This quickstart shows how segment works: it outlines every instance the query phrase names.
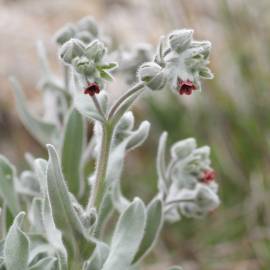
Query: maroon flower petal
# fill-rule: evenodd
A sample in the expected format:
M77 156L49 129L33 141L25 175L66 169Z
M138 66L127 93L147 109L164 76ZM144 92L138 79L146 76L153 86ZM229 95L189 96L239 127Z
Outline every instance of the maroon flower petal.
M87 87L84 90L84 94L89 94L87 95L94 96L96 94L98 94L100 92L100 88L98 84L94 82L92 83L88 83Z
M180 80L178 82L178 91L180 95L191 95L193 91L197 89L195 85L189 80L186 81Z
M206 183L206 184L211 182L215 180L216 176L216 174L214 170L208 170L204 171L200 179L202 181L200 182Z

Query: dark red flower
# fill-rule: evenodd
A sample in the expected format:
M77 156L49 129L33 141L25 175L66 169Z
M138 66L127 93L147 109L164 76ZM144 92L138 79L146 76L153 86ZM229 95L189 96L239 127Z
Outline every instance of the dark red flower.
M84 94L87 94L91 96L95 96L94 95L99 93L100 92L100 88L98 84L94 82L92 83L88 83L87 88L84 89Z
M201 177L200 180L204 183L210 183L212 180L213 182L216 176L216 174L214 170L207 170L203 172Z
M197 89L195 85L189 80L186 81L180 80L178 82L178 91L180 95L191 95L193 91Z

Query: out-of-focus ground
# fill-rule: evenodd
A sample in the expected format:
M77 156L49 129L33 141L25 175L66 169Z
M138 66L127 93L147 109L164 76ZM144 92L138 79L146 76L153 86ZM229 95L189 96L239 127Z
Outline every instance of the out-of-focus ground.
M42 39L48 49L50 59L56 71L61 71L57 64L56 47L52 41L52 36L57 29L69 21L75 21L86 15L93 15L102 26L105 32L110 34L115 42L131 46L138 42L147 42L156 44L160 35L173 29L186 27L195 29L195 38L212 40L213 46L211 68L216 75L214 80L204 84L203 94L176 98L167 92L155 93L144 100L136 112L138 119L149 119L152 123L152 130L146 146L128 157L126 167L124 188L131 196L143 193L145 200L149 200L156 190L155 184L156 178L154 160L157 140L162 130L167 130L170 134L170 142L190 136L195 136L201 144L209 144L212 148L213 165L218 173L221 197L223 202L220 208L204 220L185 220L173 225L167 225L162 237L152 255L148 257L147 263L154 265L145 269L161 270L174 263L183 265L186 270L270 270L270 264L270 136L270 13L270 2L266 0L255 1L251 0L165 0L92 0L86 1L56 0L52 1L40 0L1 0L0 6L0 152L16 164L23 167L23 153L27 151L44 155L44 151L28 134L19 122L14 106L14 102L7 78L12 74L17 76L24 86L33 110L40 111L39 92L35 90L40 74L35 49L36 40Z

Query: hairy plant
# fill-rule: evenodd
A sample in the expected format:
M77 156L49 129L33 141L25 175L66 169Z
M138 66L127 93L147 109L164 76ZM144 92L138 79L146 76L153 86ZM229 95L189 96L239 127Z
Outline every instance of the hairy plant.
M186 29L174 31L160 40L156 52L152 52L151 47L138 47L130 54L109 50L108 38L103 36L93 19L87 16L76 24L69 24L57 32L55 39L59 47L59 56L64 68L64 75L62 81L51 72L42 43L38 43L38 50L43 70L43 77L40 82L44 100L44 118L35 117L29 110L22 90L17 80L11 78L20 119L35 139L48 149L49 159L36 158L30 154L25 155L30 168L18 175L14 166L4 157L0 156L1 233L0 258L1 269L14 270L38 269L135 270L139 268L144 257L152 250L165 222L176 222L183 217L202 218L219 206L218 186L215 180L215 173L210 164L210 150L208 146L198 147L194 138L183 139L170 147L170 159L167 161L166 148L167 132L161 135L157 152L158 192L147 206L139 197L129 200L121 191L121 177L126 153L142 145L148 137L150 126L149 121L143 121L138 127L134 127L134 115L129 110L133 103L145 92L152 92L156 95L156 90L169 89L181 95L190 95L195 92L201 92L201 79L211 79L213 75L207 66L211 45L209 41L193 41L193 31ZM115 102L111 102L106 87L106 81L112 81L118 70L133 84L130 89L123 93ZM89 124L93 129L93 136L88 137ZM170 270L183 269L174 265ZM92 172L91 161L96 165ZM119 58L120 68L118 68L117 58Z

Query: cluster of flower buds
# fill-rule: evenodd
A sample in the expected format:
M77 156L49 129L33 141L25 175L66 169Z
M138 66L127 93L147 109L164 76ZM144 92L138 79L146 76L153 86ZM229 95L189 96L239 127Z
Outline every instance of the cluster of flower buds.
M58 45L62 45L66 42L73 38L79 39L80 40L86 44L87 44L96 39L99 37L99 30L97 25L95 21L92 17L85 17L75 24L70 23L65 26L58 31L55 36L55 39Z
M177 91L181 95L191 95L195 91L201 91L201 79L213 79L213 74L207 66L209 63L209 55L211 47L211 43L208 41L193 41L193 30L184 29L174 31L161 40L153 62L144 63L138 70L138 76L139 80L145 83L147 87L153 90L158 90L163 88L167 84L173 91Z
M177 30L171 33L168 38L169 44L170 49L168 54L164 57L166 64L166 68L170 83L172 89L176 90L182 95L190 95L193 91L197 90L201 91L201 79L213 79L213 74L207 66L209 63L209 56L211 47L211 43L208 41L194 41L192 35L193 37L193 30L184 29L182 30Z
M189 217L198 218L203 216L217 208L220 202L219 198L217 194L218 190L218 185L215 180L215 173L211 166L211 162L209 157L210 153L210 148L207 146L197 148L195 139L189 138L175 143L171 148L171 158L168 166L164 165L162 173L162 168L158 168L159 173L159 189L165 203L165 218L170 221L174 222L180 219L182 215ZM164 142L166 134L163 134L161 140ZM162 167L163 166L158 163L158 167Z
M71 66L76 73L78 75L86 81L87 85L85 89L85 93L92 95L99 93L100 89L103 88L103 80L112 80L112 75L111 77L110 71L116 68L117 64L114 62L107 63L103 60L106 53L106 49L103 43L98 40L93 40L90 44L86 45L77 39L70 39L61 47L60 52L60 57L65 64Z

